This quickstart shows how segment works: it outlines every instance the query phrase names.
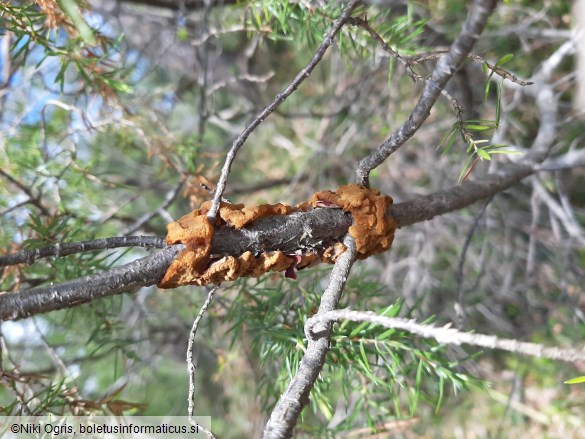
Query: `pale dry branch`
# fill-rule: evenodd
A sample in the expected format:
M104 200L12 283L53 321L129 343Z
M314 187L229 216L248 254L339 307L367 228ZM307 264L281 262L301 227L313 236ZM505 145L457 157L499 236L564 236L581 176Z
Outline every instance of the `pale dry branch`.
M186 360L189 377L188 402L188 412L189 422L193 425L198 425L201 430L210 438L214 438L216 437L209 428L196 423L193 419L195 400L195 374L197 368L194 359L194 342L196 333L200 322L212 301L218 287L212 287L209 291L206 299L194 321L189 336Z
M442 344L453 345L460 345L465 344L490 349L496 349L524 355L568 362L585 361L585 349L561 348L547 347L540 344L519 341L514 339L506 339L484 334L463 332L453 328L419 324L414 320L399 318L393 318L379 315L373 312L344 309L331 311L321 314L317 314L308 320L305 327L305 331L308 336L315 338L314 331L317 325L329 324L333 322L343 320L357 322L369 322L388 328L406 331L424 338L431 338Z
M95 299L134 291L142 287L156 284L163 276L171 262L183 248L182 244L166 248L155 254L105 272L86 276L70 281L59 284L43 286L19 292L0 294L0 321L22 319L33 315L76 306L90 302Z
M468 58L479 64L484 65L495 75L501 78L506 79L523 87L528 86L533 84L533 82L520 79L518 76L507 70L495 64L490 63L477 53L469 53ZM423 63L428 61L440 59L448 51L447 49L443 50L437 50L431 53L419 54L406 60L412 65Z

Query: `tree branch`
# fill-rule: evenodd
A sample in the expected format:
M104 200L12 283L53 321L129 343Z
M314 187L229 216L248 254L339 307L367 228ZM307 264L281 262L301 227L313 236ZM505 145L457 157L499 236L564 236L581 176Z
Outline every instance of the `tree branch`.
M360 0L352 0L344 10L340 17L326 33L320 46L306 67L302 69L282 93L277 94L274 100L259 114L252 121L234 141L227 155L215 192L212 205L207 215L210 218L215 219L219 208L219 204L226 187L227 179L230 173L232 164L238 151L253 131L283 102L290 96L311 73L321 60L337 34L348 20L353 10L360 2Z
M377 324L386 328L404 330L424 338L432 338L443 344L456 345L464 344L491 349L497 349L530 356L570 362L585 361L585 349L579 349L546 347L540 344L524 342L513 339L505 339L494 336L476 333L469 333L446 327L437 327L433 325L422 325L413 320L398 318L393 318L379 315L373 312L344 309L331 311L321 314L317 314L308 320L305 327L307 333L311 333L317 326L341 320L347 320L355 322L369 322Z
M90 275L60 284L43 286L20 292L0 294L0 321L22 319L33 315L76 306L100 298L134 291L141 287L155 284L161 279L171 262L183 248L182 244L166 248L155 254L99 274Z
M319 330L319 336L310 339L297 373L291 381L273 411L264 431L263 439L279 439L292 437L292 431L302 410L309 403L309 395L325 362L325 358L329 349L331 324L326 322ZM332 271L328 286L323 294L317 315L324 314L335 309L337 305L356 256L355 242L350 235L346 235L343 243L348 249L337 261Z
M177 254L182 249L181 245L168 247L158 253L104 273L89 276L61 284L40 287L21 292L0 294L0 320L17 320L37 314L75 306L102 297L133 291L140 287L158 283ZM351 216L338 209L324 208L286 216L272 216L257 221L250 227L245 229L221 228L217 230L212 241L212 255L237 255L247 250L256 252L282 249L291 255L296 251L319 245L319 241L338 240L346 233L352 221ZM461 185L391 206L387 214L396 218L399 227L411 225L470 205L477 201L502 192L549 163L571 165L560 158L550 158L541 165L518 164L510 163L502 167L497 172L477 181L467 181ZM156 241L162 238L152 237Z
M460 67L476 43L496 5L498 0L475 0L461 32L452 45L448 53L437 62L429 81L426 82L421 95L413 111L406 122L371 154L360 161L356 174L356 183L369 187L369 174L416 133L430 114L430 111L447 82Z
M205 7L206 1L204 0L185 0L181 1L175 0L119 0L123 3L140 4L154 7L173 10L180 10L182 7L186 10L193 10L202 9ZM218 5L224 5L233 4L237 3L236 0L222 0L221 2L217 2Z
M132 236L130 237L114 237L70 243L57 244L33 250L24 250L4 256L0 256L0 267L25 263L30 265L38 259L44 258L52 256L61 257L83 252L124 247L132 247L137 246L149 248L155 247L162 248L165 246L164 238L153 236Z

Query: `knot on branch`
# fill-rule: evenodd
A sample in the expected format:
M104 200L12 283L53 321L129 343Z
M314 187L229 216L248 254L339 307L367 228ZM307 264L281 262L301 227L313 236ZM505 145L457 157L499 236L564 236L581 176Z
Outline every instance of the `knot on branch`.
M392 202L390 196L380 195L379 191L353 184L339 187L336 192L326 191L317 192L309 200L294 207L280 203L246 207L242 204L221 203L217 220L212 224L206 215L211 206L211 202L205 202L200 207L167 226L166 243L170 245L181 243L186 247L171 264L159 284L159 288L173 288L184 285L204 285L232 281L242 276L257 277L269 271L284 271L287 277L296 278L294 269L302 269L321 262L332 263L346 250L342 243L336 242L321 249L314 248L301 251L294 254L285 254L281 251L264 252L256 255L249 251L237 256L227 256L214 260L211 256L211 244L215 227L227 226L241 229L264 217L278 215L287 215L316 208L340 208L353 215L353 224L348 230L355 240L359 259L364 259L371 255L388 250L392 243L397 222L392 218L385 215Z

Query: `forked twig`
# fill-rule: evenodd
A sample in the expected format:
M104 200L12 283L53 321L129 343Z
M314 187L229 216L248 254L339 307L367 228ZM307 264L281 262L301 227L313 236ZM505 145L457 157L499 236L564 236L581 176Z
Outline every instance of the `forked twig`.
M245 128L240 135L236 138L227 154L215 192L213 199L212 205L207 215L211 219L215 219L219 208L221 198L225 190L228 177L230 173L232 164L238 151L253 131L283 102L290 96L311 73L313 70L322 59L326 51L332 44L336 35L349 19L351 13L361 0L352 0L343 11L342 15L337 19L333 25L326 33L320 46L306 67L301 70L290 84L285 89L282 93L277 94L273 101L258 114Z
M369 173L382 163L416 133L427 118L439 95L450 79L459 68L476 43L496 5L498 0L475 0L461 32L450 48L449 52L437 62L429 80L425 84L421 95L414 109L404 124L370 154L361 160L356 171L356 183L369 187Z

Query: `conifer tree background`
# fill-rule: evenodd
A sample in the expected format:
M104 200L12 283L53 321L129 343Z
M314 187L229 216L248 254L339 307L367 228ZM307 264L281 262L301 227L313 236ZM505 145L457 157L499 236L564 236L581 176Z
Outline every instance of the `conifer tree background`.
M264 0L255 2L138 0L48 1L1 3L0 10L0 414L42 414L52 412L158 415L186 415L190 398L196 415L211 415L217 437L419 437L495 437L530 433L533 437L577 437L582 428L582 387L563 382L583 374L585 246L585 151L583 147L582 69L579 6L567 1L411 1L399 0L337 2ZM182 247L164 244L165 226L206 202L224 197L235 203L300 203L315 192L355 182L378 189L395 200L388 213L399 225L391 251L354 263L353 239L346 233L352 219L338 209L317 209L293 224L270 218L249 245L268 246L285 231L293 249L334 236L349 248L336 263L295 272L296 280L278 272L222 284L218 289L190 286L165 291L155 286ZM194 336L195 383L190 384L185 359L191 327L210 291L215 292ZM448 324L459 333L438 329Z

